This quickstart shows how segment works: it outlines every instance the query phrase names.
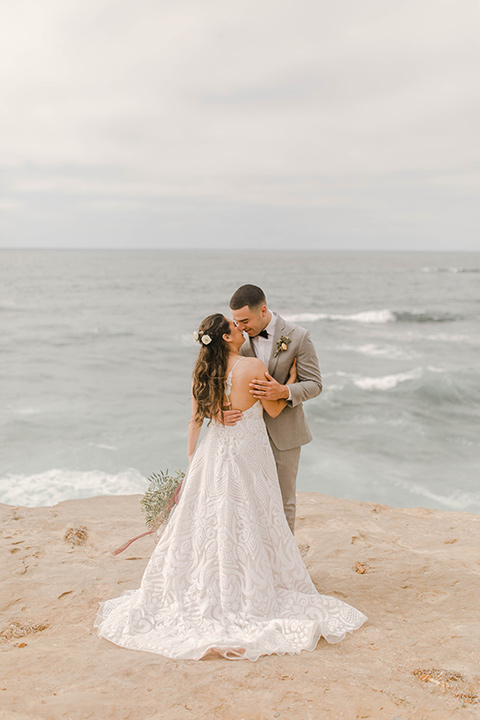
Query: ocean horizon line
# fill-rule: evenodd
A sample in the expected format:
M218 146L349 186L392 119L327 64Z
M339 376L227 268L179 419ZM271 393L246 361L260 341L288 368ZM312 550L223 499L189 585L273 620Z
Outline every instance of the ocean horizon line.
M52 251L59 252L147 252L175 252L182 253L186 251L202 252L207 251L213 251L228 254L247 252L262 253L270 253L274 251L279 253L295 255L299 253L326 253L338 255L346 254L411 255L444 255L480 255L480 250L462 249L440 250L430 248L422 249L398 249L394 248L384 249L374 249L364 248L360 249L316 248L303 247L287 248L277 248L273 246L267 246L263 248L248 245L242 248L220 247L215 246L149 247L65 247L60 246L28 247L0 246L0 251L17 252L27 251L32 252Z

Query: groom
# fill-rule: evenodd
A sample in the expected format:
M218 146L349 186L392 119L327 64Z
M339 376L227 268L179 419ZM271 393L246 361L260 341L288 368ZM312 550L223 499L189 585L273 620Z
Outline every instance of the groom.
M282 398L286 399L287 405L275 419L263 413L276 463L285 512L290 529L294 532L296 506L296 480L301 446L312 440L303 410L302 402L315 397L322 391L322 382L316 353L308 331L285 320L268 309L264 292L258 286L247 284L237 289L230 301L232 316L239 329L248 336L240 351L242 355L259 357L268 369L264 378L254 380L251 384L253 398L274 400ZM289 386L285 384L295 357L297 361L297 381ZM225 424L234 424L242 416L236 411L226 411Z

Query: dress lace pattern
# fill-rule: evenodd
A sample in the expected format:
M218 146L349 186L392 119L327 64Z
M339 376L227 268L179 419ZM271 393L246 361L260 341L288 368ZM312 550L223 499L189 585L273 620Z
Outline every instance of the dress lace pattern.
M99 635L122 647L156 653L174 659L200 659L212 648L228 659L257 660L261 655L295 653L314 650L321 635L330 643L338 642L365 622L365 615L339 599L318 593L308 573L285 517L275 464L264 422L262 404L257 401L235 426L224 426L214 420L210 424L194 456L184 481L180 500L148 563L139 588L127 591L117 598L101 603L95 624Z

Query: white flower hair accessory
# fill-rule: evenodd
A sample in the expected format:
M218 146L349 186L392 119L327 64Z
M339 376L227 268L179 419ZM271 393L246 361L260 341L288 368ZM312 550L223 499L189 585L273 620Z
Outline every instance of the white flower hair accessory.
M202 332L203 331L194 331L193 333L193 337L194 341L196 341L200 342L204 345L208 345L212 342L212 338L207 334Z

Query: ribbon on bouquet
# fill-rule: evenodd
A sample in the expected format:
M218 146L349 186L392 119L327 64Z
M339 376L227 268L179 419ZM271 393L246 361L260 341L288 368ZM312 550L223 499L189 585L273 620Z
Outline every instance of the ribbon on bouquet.
M112 554L115 556L121 553L137 540L158 531L166 521L174 505L178 505L180 497L180 493L183 483L181 481L172 497L163 511L158 516L152 526L151 529L131 539L121 546L114 550ZM160 537L164 530L157 536Z

